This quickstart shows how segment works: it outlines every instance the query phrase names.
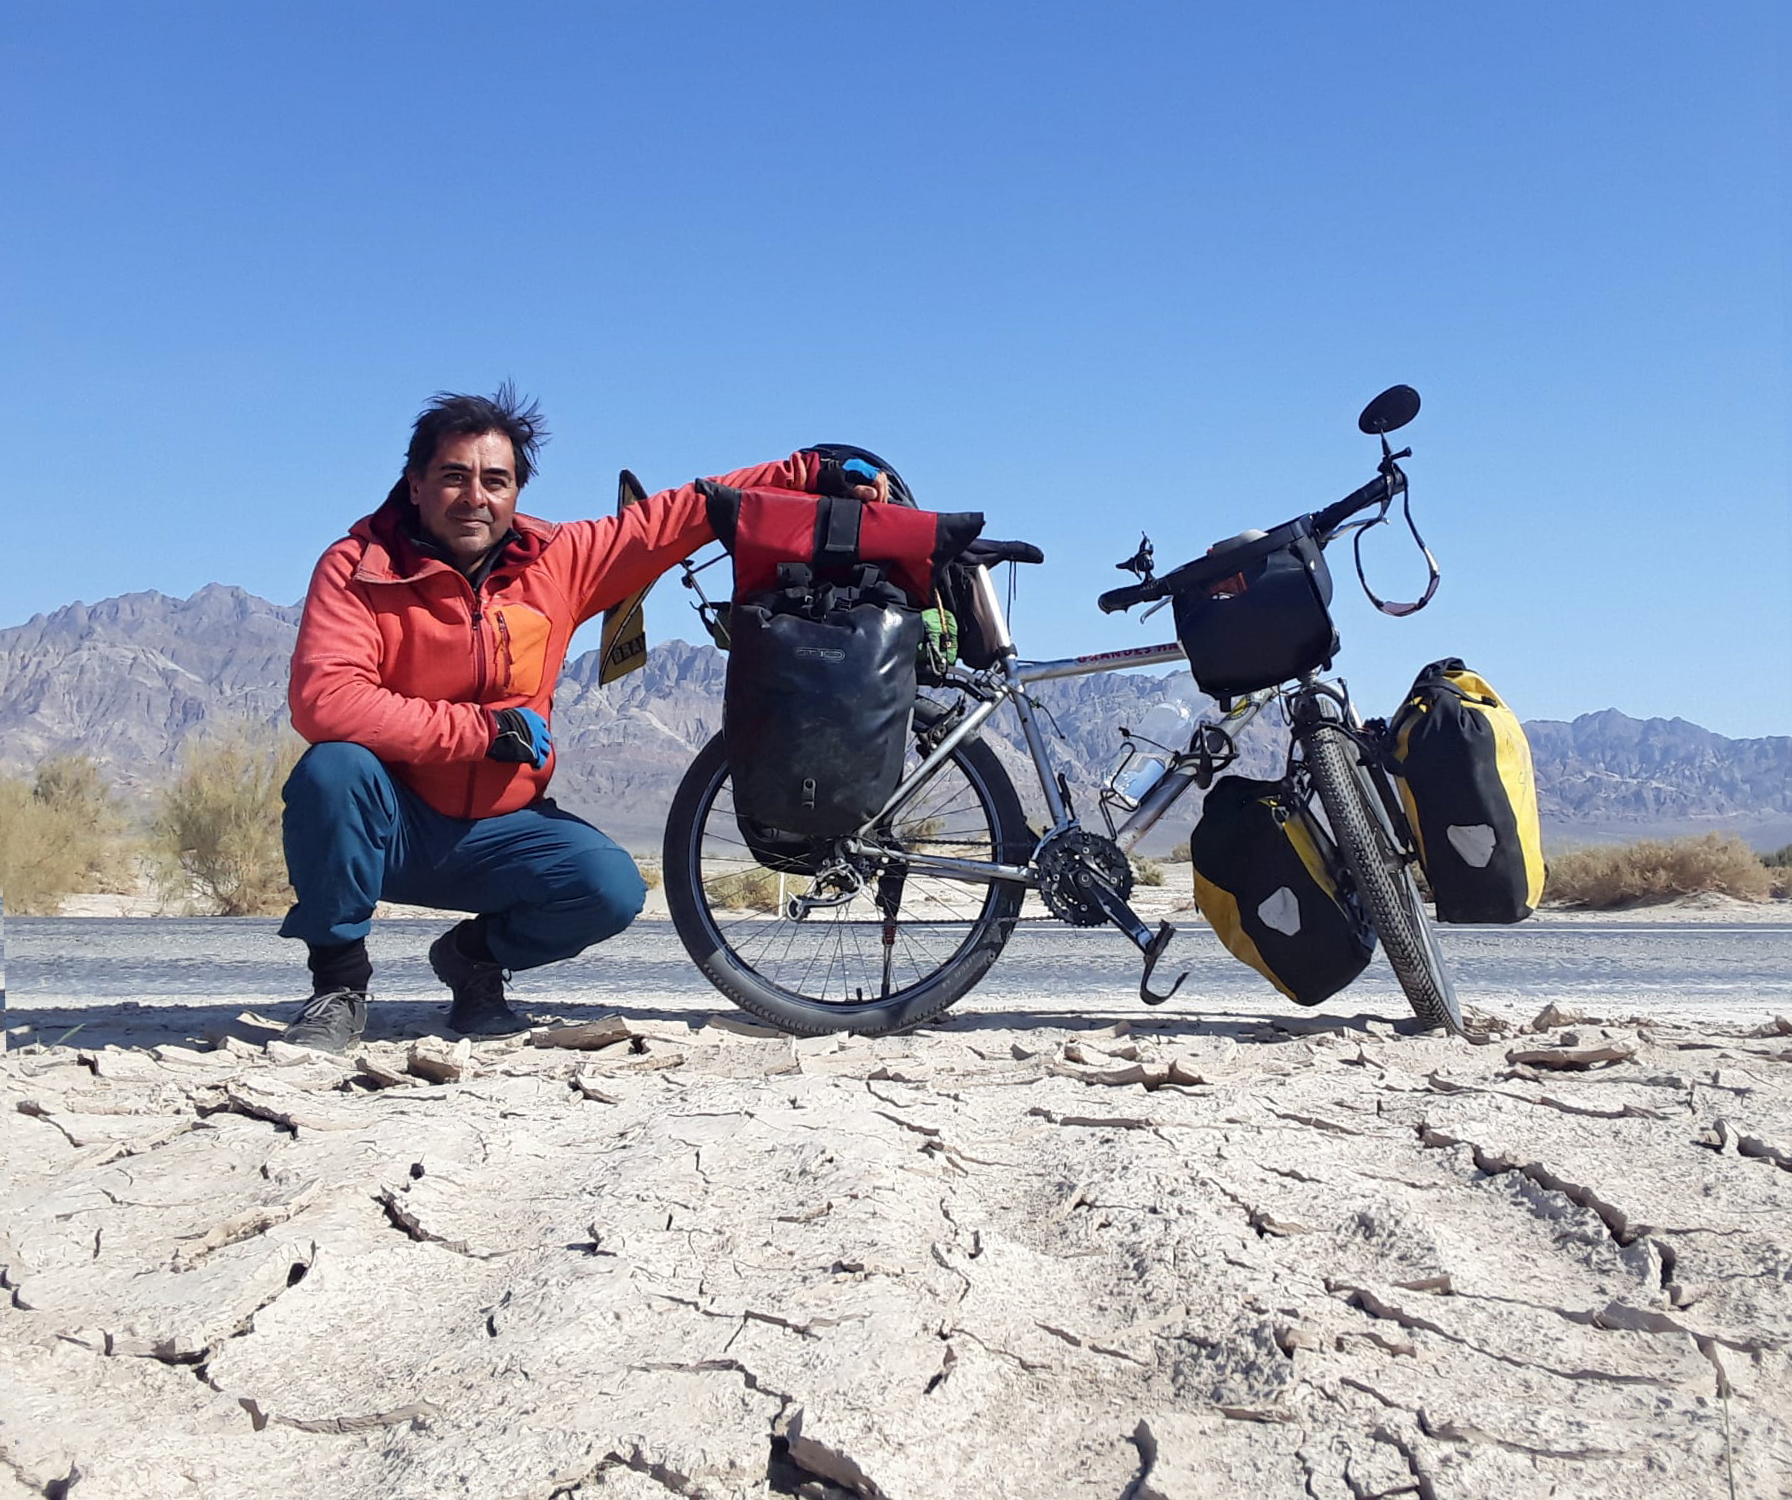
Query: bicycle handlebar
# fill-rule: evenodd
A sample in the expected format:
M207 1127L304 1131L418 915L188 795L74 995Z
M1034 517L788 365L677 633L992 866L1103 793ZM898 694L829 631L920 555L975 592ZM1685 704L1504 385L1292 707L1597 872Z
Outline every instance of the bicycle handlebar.
M1314 537L1322 547L1328 543L1341 525L1352 516L1372 506L1383 504L1406 489L1405 476L1393 459L1388 459L1377 478L1335 503L1307 517ZM1203 557L1161 577L1108 591L1099 596L1097 603L1103 613L1123 611L1137 604L1156 601L1177 588L1192 586L1194 573L1201 571L1210 560L1216 564L1216 577L1223 577L1229 569L1216 558Z

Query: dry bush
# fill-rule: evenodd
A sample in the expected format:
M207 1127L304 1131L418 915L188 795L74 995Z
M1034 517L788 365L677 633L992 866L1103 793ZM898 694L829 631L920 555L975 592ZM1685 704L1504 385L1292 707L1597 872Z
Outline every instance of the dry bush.
M11 913L27 915L55 915L65 897L79 888L84 862L69 840L63 820L52 810L33 797L30 784L21 779L0 779L0 896Z
M1144 858L1134 857L1131 862L1136 886L1161 887L1166 883L1165 871L1160 863Z
M710 905L717 908L777 912L780 908L780 876L776 872L762 868L755 868L705 881L705 889ZM799 895L807 892L811 883L806 877L786 876L784 882L786 895Z
M282 804L280 790L305 746L292 734L263 727L243 727L188 745L176 781L162 793L153 829L167 893L195 900L219 916L282 914L294 899L286 878L281 836Z
M45 759L35 770L32 791L34 799L55 811L83 858L79 890L126 895L136 889L136 857L140 851L126 834L124 813L95 760L83 754L65 753Z
M1545 896L1553 901L1596 909L1659 901L1685 895L1712 892L1752 901L1769 899L1774 878L1749 846L1734 834L1710 833L1667 841L1644 840L1625 845L1595 846L1573 850L1549 861Z
M21 779L0 779L0 893L10 910L20 914L54 915L66 897L78 891L128 888L128 853L122 837L123 819L94 761L82 755L61 755L43 761L30 784Z
M1792 844L1788 844L1775 851L1761 856L1762 865L1768 870L1772 896L1776 899L1792 899Z
M637 861L637 867L646 887L650 891L658 888L664 883L661 868L658 863Z
M1186 839L1174 844L1165 859L1171 863L1192 863L1191 841Z

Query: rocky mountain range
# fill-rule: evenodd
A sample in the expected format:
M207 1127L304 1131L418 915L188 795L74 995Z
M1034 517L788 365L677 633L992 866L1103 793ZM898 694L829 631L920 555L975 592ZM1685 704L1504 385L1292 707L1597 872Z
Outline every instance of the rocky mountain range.
M283 724L286 674L300 610L267 602L238 588L211 584L183 601L150 591L64 608L0 632L0 774L25 775L46 755L73 750L94 756L126 797L143 801L170 774L188 740L239 723ZM1610 708L1564 721L1528 722L1549 845L1732 829L1761 849L1792 843L1792 736L1733 740L1678 719L1636 720ZM554 792L562 804L595 820L636 851L652 851L677 782L695 751L720 725L725 658L711 647L673 641L654 643L647 666L604 689L597 686L597 654L589 651L568 663L557 692L555 718L560 760ZM1115 674L1042 684L1035 697L1048 711L1048 737L1087 813L1119 743L1116 726L1134 721L1167 689L1164 678ZM1243 737L1238 771L1272 775L1284 754L1279 733L1265 724ZM994 736L1024 795L1035 779L1012 729ZM1180 807L1146 846L1159 849L1187 835L1193 809Z

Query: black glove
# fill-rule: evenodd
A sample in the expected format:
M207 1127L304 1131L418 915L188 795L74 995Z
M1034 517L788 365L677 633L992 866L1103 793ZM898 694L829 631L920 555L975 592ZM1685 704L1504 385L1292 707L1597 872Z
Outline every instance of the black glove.
M538 770L546 763L552 747L552 735L546 721L532 709L520 707L488 711L493 724L493 740L486 753L487 757L496 761L531 765Z
M816 493L826 496L843 497L853 496L858 487L875 485L878 473L877 468L866 460L855 458L844 460L825 456L820 463L816 481Z

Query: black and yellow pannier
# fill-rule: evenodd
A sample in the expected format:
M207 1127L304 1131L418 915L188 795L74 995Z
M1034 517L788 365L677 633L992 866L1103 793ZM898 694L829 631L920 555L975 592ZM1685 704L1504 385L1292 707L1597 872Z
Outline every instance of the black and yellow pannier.
M1226 775L1213 783L1190 842L1196 904L1228 950L1269 980L1283 994L1301 1005L1318 1005L1348 985L1365 969L1374 951L1374 932L1344 892L1340 857L1328 833L1286 783Z
M1545 873L1532 757L1519 720L1482 677L1468 670L1461 659L1449 658L1424 667L1388 729L1385 759L1398 787L1419 848L1421 864L1434 895L1438 920L1453 923L1511 924L1530 916L1541 896Z

